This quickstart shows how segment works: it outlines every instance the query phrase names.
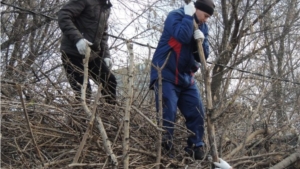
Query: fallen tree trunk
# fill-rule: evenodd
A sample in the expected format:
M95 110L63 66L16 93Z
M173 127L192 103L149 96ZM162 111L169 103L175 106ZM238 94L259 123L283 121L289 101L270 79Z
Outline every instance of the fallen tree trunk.
M285 168L289 166L295 162L299 160L300 160L300 151L298 151L294 153L289 156L280 162L275 165L275 166L269 168L272 169L280 169Z

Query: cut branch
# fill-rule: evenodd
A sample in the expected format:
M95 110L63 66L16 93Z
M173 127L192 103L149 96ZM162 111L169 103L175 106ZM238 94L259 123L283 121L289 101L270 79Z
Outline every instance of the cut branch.
M33 143L35 147L39 158L42 163L42 165L44 164L44 160L39 149L34 136L31 126L28 115L25 104L23 98L22 93L22 89L20 85L18 85L16 86L20 97L21 102L23 109L24 114L26 119L28 128L32 138Z
M88 47L86 51L85 58L84 60L83 58L84 68L84 79L83 84L81 88L81 99L84 110L89 117L91 117L91 121L93 118L93 116L91 112L86 103L86 90L88 79L88 66L91 49ZM97 115L96 119L98 123L98 130L99 130L103 140L104 147L106 151L107 154L111 157L112 163L115 166L119 165L116 157L112 150L111 146L111 142L109 140L103 124L102 119L98 116ZM81 143L81 147L78 150L73 160L73 163L69 165L71 165L75 163L77 163L78 160L88 135L88 131L87 131Z
M274 166L269 169L280 169L288 167L290 165L295 162L300 160L300 151L299 151L297 152L296 152L292 154L280 162Z
M128 91L126 100L126 104L124 120L124 128L123 147L123 157L124 169L128 169L129 167L129 141L130 119L130 113L133 95L133 76L134 64L133 45L128 41L126 42L129 55L129 63L128 82L127 87Z
M158 96L159 102L158 119L158 127L161 128L162 128L162 123L163 115L162 117L163 112L162 95L162 74L161 72L165 66L168 61L169 57L171 53L170 51L164 63L161 67L155 66L152 62L152 66L157 70L158 74ZM159 164L161 163L161 152L162 136L162 132L160 131L158 131L157 149L156 163ZM160 165L157 165L156 168L159 169L160 167Z

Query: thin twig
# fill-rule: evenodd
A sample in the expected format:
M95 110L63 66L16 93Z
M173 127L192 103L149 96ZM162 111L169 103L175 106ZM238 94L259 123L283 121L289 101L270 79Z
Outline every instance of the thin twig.
M24 114L26 119L28 128L30 132L33 143L35 147L40 160L42 163L43 164L44 164L44 160L43 157L42 157L39 149L33 134L31 126L28 115L26 107L23 99L22 90L21 86L17 84L16 87L19 94L23 109Z
M145 121L147 121L154 127L158 130L162 132L163 132L165 131L161 128L160 128L155 124L147 117L139 110L134 106L131 107L137 112L144 118L147 120Z

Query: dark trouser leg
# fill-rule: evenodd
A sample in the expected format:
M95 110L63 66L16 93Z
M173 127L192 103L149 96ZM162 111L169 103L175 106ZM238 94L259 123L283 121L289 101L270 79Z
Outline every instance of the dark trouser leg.
M108 96L106 97L105 98L106 102L110 104L116 104L116 90L117 82L115 77L110 70L106 65L104 61L100 58L97 58L93 60L89 63L90 71L90 73L97 84L99 84L101 83L103 87L102 94L103 95Z
M171 83L163 81L162 90L163 91L162 95L163 99L163 126L166 131L166 133L164 133L162 143L163 141L163 146L167 149L172 149L173 139L174 125L176 117L177 107L178 95L179 91L176 87L176 86ZM157 81L154 88L155 92L156 100L156 108L158 113L159 107L159 101L158 97L159 93L158 92L158 86ZM168 144L164 145L166 143Z
M75 96L77 100L80 100L81 96L81 85L82 87L84 77L83 72L83 64L82 59L72 55L66 54L62 54L62 60L66 75L71 86L75 93ZM87 98L90 98L91 96L91 87L89 82L88 81L87 88Z

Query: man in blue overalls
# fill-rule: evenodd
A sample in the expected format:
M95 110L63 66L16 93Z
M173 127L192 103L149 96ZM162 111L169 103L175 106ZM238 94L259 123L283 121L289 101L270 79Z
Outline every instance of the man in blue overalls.
M205 115L200 93L195 83L194 74L199 68L200 64L200 59L197 50L197 39L201 39L206 60L209 54L208 33L208 28L206 24L207 19L213 14L215 5L211 0L197 0L196 3L192 2L179 9L171 11L166 18L163 32L152 60L151 74L150 85L151 89L154 89L156 97L156 102L157 112L159 103L158 98L158 74L157 69L153 66L161 67L167 59L166 64L162 71L163 121L164 128L167 132L163 136L163 147L168 150L172 149L172 145L175 117L176 119L177 106L186 120L186 127L194 133L195 135L188 137L186 151L193 157L198 160L204 158L203 146L204 124ZM193 22L194 18L200 29L194 30ZM167 61L168 54L169 56Z

